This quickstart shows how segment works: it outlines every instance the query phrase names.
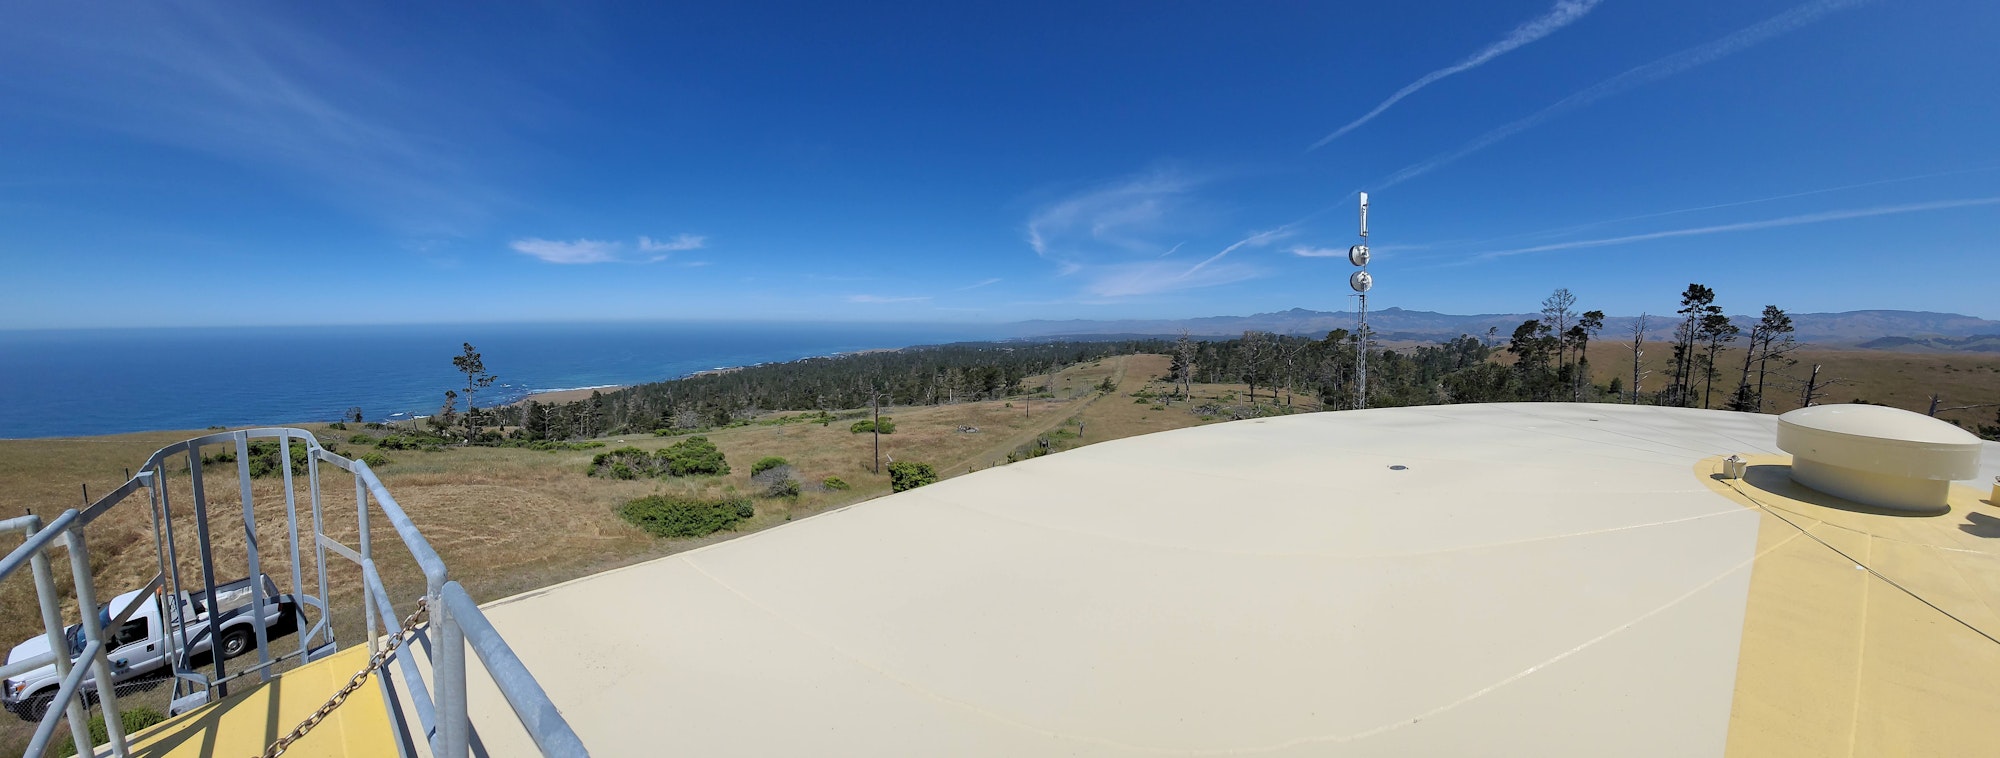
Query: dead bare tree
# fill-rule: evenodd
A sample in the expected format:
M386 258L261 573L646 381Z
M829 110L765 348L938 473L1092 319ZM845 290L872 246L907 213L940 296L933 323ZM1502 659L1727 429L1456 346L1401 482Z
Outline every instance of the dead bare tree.
M1636 404L1640 395L1641 382L1650 372L1643 369L1642 359L1644 354L1643 345L1644 337L1648 327L1649 315L1642 312L1635 321L1631 329L1632 339L1631 345L1632 353L1632 382L1629 389L1630 403Z
M1848 380L1837 378L1821 378L1822 364L1813 364L1808 376L1803 379L1792 379L1800 389L1800 401L1802 407L1811 407L1828 395L1828 388L1837 385L1851 384Z
M1192 377L1195 370L1195 360L1199 351L1198 347L1184 328L1176 343L1174 356L1178 364L1178 375L1181 398L1186 399L1191 398Z

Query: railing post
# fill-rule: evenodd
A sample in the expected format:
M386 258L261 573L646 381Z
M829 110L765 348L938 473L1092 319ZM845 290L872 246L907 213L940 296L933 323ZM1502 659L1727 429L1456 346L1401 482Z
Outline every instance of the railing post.
M165 464L163 460L155 464L154 477L162 526L164 530L165 560L168 572L164 586L166 605L166 617L172 625L163 634L163 655L167 656L174 681L172 698L181 698L184 679L182 665L188 661L187 606L181 599L184 588L177 553L177 540L175 536Z
M279 437L287 522L286 534L290 553L290 569L293 600L295 635L299 644L301 663L307 662L306 657L309 651L307 627L304 620L304 597L301 561L300 537L294 478L291 463L290 445L291 441L290 435L281 433ZM306 459L311 460L309 445L304 451Z
M267 630L264 575L261 566L259 535L255 518L247 432L238 432L236 440L238 459L238 472L243 526L246 540L247 566L252 588L250 595L253 633L258 653L258 673L260 682L269 682L271 663L268 634ZM289 471L288 462L281 459L279 465ZM215 644L220 645L220 638L215 638Z
M443 602L440 594L433 594L428 601L433 621L440 633L438 648L433 654L432 678L437 702L438 726L442 748L440 758L467 758L469 746L469 718L466 687L466 649L464 632Z
M91 667L112 753L119 758L127 756L126 737L116 700L116 683L109 664L108 643L99 618L89 557L82 526L75 526L65 531L75 582L85 644L97 643L96 653L88 663ZM78 741L79 754L90 748L84 747L92 742L87 738Z
M72 667L54 582L51 567L45 551L39 550L32 554L30 561L46 635L54 660L58 681L66 680ZM91 743L86 718L86 710L81 702L74 700L63 705L69 720L75 744L82 745ZM39 518L32 518L25 532L27 538L33 538L40 529Z
M350 472L354 474L357 505L358 542L359 552L364 561L372 561L372 547L368 515L368 494L365 481L359 472ZM371 654L379 652L377 613L368 589L364 585L364 596L363 601L366 624L366 638Z
M216 677L210 680L211 700L217 695L225 698L228 694L228 684L220 681L226 678L226 666L217 644L217 626L219 619L218 598L216 592L217 581L215 573L199 444L188 446L192 507L197 529L197 539L203 577L205 601L208 619L206 630Z
M308 457L308 476L310 505L313 523L313 543L317 580L318 597L325 606L320 609L321 619L329 622L325 624L327 641L334 641L333 627L330 621L326 548L323 542L325 538L325 523L320 494L319 457L314 450Z

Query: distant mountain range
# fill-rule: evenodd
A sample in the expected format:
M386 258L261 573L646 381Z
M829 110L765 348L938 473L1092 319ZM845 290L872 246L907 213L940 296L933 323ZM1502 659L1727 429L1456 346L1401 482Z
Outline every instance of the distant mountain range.
M2000 322L1960 314L1890 310L1866 310L1834 313L1792 313L1796 339L1818 345L1901 351L2000 352ZM1029 320L1008 325L1016 336L1137 335L1177 335L1184 330L1195 336L1234 336L1250 330L1290 334L1323 335L1330 330L1355 328L1354 312L1297 309L1244 316L1216 316L1177 320ZM1458 315L1393 308L1370 311L1370 325L1382 339L1394 341L1435 341L1464 335L1484 336L1491 328L1503 341L1525 320L1540 317L1532 313ZM1647 339L1668 340L1675 325L1673 314L1650 316ZM1636 316L1609 316L1599 340L1630 334ZM1735 315L1730 318L1746 331L1759 317L1755 315Z

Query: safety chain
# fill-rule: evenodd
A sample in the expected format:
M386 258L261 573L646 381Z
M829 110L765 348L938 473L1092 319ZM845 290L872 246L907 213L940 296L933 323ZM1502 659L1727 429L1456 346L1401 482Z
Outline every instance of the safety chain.
M420 618L426 614L427 597L420 597L413 612L404 620L399 631L386 640L381 650L374 655L366 666L354 675L350 681L289 733L269 745L261 758L276 758L335 711L346 699L364 683L370 674L379 669L410 635Z

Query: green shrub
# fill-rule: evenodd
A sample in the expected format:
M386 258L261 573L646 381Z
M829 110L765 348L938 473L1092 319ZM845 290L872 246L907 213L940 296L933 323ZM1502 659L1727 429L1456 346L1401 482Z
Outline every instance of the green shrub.
M787 465L788 461L785 458L776 456L767 456L756 461L751 468L751 474L753 477L775 467Z
M893 492L901 492L938 481L938 476L932 466L926 463L907 461L900 461L890 464L889 471Z
M328 424L327 427L330 430L337 430L344 431L348 429L347 423L337 421Z
M385 466L391 463L391 459L384 454L378 451L370 451L359 456L358 460L373 469Z
M671 476L715 475L728 474L730 470L723 453L704 436L693 436L676 443L659 452L657 456L662 462L661 468Z
M375 444L376 440L373 436L365 433L358 433L348 437L348 443L356 445L371 445Z
M656 476L660 474L654 454L641 448L628 446L610 451L596 454L592 459L586 474L621 479L634 479L639 475Z
M850 426L850 431L857 434L868 433L878 431L882 434L892 434L896 426L891 417L885 416L880 418L879 422L872 420L859 421Z
M158 711L141 706L126 706L120 709L121 723L128 737L140 730L159 723L165 720L165 716ZM94 742L100 744L110 739L103 715L99 713L91 716L88 725L89 732ZM64 736L54 744L54 755L62 758L77 755L78 751L72 736ZM65 735L69 730L63 729Z
M570 451L578 451L606 447L604 442L586 441L580 442L563 440L518 438L505 441L496 446L528 449L551 452Z
M846 490L850 488L850 485L840 478L836 476L828 476L822 482L822 486L826 489L832 491Z
M257 440L248 442L247 448L249 455L248 469L253 479L283 474L283 465L280 461L280 446L277 440ZM306 475L308 468L306 442L294 440L289 445L290 468L295 475ZM202 459L204 465L215 465L237 463L237 457L233 443L223 443L219 451ZM332 443L322 445L330 452L337 452Z
M706 437L694 436L654 453L635 447L629 446L594 455L587 473L592 476L603 476L620 479L634 479L640 477L711 475L727 474L730 469L722 453Z
M754 515L754 509L748 499L704 500L674 496L655 495L628 502L619 509L619 516L656 536L669 537L700 537L733 527L741 521Z
M389 434L375 443L376 448L384 450L420 450L428 452L438 452L449 440L435 435L413 432Z

